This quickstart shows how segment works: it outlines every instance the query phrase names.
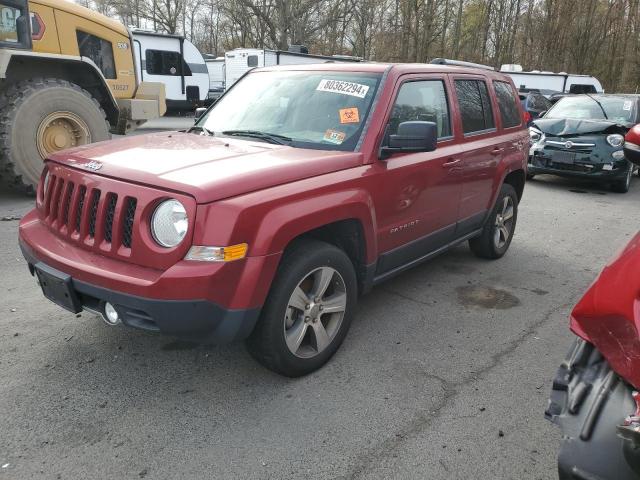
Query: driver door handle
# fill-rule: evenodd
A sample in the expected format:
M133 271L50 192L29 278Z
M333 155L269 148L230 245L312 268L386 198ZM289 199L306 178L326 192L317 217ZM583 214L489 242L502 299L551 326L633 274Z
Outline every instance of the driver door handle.
M449 158L446 162L442 164L442 167L446 168L451 167L461 162L461 159L459 158Z
M504 150L504 148L496 147L490 151L492 155L497 155L501 154Z

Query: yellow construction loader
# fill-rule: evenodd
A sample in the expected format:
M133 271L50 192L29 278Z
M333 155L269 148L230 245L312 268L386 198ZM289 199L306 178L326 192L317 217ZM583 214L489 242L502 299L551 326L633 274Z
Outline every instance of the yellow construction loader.
M0 0L0 176L4 182L31 192L41 175L43 158L53 152L88 143L109 139L111 133L124 134L150 119L164 115L166 108L164 84L138 81L131 33L124 25L103 15L65 0Z

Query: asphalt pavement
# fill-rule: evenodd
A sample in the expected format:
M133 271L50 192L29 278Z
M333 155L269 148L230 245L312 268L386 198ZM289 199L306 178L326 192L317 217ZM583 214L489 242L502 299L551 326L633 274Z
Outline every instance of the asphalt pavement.
M554 373L570 344L567 314L600 269L637 231L640 179L635 178L629 194L615 194L596 186L541 175L527 184L511 249L501 261L475 259L465 244L376 288L359 302L359 310L346 341L331 362L320 371L300 379L285 379L262 368L249 357L242 344L221 347L196 345L121 327L110 327L91 312L73 316L43 298L17 247L18 218L30 209L34 200L0 191L0 397L0 479L77 479L81 478L214 479L557 479L555 457L561 432L542 417Z

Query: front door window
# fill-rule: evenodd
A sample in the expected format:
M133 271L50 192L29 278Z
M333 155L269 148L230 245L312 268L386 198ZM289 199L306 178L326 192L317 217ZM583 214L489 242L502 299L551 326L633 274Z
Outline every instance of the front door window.
M29 46L29 39L30 35L29 28L29 23L26 2L22 1L8 0L0 0L0 45L19 48L25 48Z

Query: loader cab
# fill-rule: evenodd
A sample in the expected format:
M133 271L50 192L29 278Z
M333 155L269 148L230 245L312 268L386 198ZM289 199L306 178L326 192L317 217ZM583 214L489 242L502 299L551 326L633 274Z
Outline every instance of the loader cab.
M31 38L30 18L28 8L27 0L0 0L0 48L30 49L32 45Z

